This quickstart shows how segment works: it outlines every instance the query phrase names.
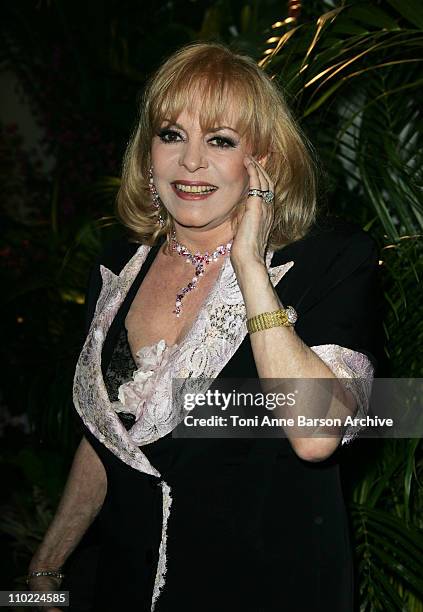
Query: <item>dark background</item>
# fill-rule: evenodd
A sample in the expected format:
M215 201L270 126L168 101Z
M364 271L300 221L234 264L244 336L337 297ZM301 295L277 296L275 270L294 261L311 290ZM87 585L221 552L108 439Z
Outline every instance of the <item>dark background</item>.
M308 0L296 4L271 0L89 1L40 0L5 3L1 9L0 76L2 95L0 106L1 209L0 268L2 279L0 429L0 548L0 589L20 589L31 556L46 530L59 498L79 436L71 400L73 370L83 338L85 290L89 269L102 244L121 231L113 215L123 152L136 118L139 95L147 78L172 51L193 40L218 40L254 57L281 84L294 111L321 160L320 206L361 225L378 242L385 307L383 348L391 377L422 377L423 321L421 299L423 200L422 193L421 79L423 8L419 1L375 0L344 5L340 2ZM423 584L419 562L423 555L422 520L422 461L420 440L359 441L343 451L345 483L355 541L362 610L393 609L422 610Z

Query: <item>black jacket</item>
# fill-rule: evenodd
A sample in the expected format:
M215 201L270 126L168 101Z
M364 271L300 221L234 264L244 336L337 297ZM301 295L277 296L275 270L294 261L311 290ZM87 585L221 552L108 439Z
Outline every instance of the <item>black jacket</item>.
M353 608L353 575L348 523L341 487L338 462L340 449L328 460L318 463L305 462L296 456L287 440L213 439L175 439L169 435L142 449L172 489L173 500L168 529L168 564L165 587L157 602L157 612L210 610L252 612L294 611L350 612ZM296 332L308 346L335 344L366 354L376 367L380 348L380 307L378 289L378 254L373 241L361 230L340 220L331 219L319 222L305 238L275 253L271 265L276 266L294 259L295 265L275 287L282 303L293 305L298 314ZM149 610L161 535L161 493L155 478L132 469L115 456L84 427L85 434L103 462L108 476L108 492L98 521L100 529L100 551L93 610L112 612L125 609ZM156 245L150 251L110 328L103 347L102 368L105 377L132 301L158 250ZM220 373L219 378L258 377L248 334L239 348ZM118 274L140 245L122 239L111 243L97 261ZM96 264L91 276L87 299L87 330L90 323L101 286L99 268Z

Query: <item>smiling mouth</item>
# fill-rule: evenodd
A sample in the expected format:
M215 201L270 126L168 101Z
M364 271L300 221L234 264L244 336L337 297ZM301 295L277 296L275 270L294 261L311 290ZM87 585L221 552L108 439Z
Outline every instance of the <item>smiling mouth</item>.
M174 187L179 191L186 193L203 194L210 193L217 190L218 188L214 186L208 185L187 185L179 183L173 183Z

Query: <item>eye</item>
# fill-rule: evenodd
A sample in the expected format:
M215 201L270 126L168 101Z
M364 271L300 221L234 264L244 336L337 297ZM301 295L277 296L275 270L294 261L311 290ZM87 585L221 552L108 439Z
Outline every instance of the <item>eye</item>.
M162 128L158 133L160 140L164 143L174 143L184 141L183 137L180 133L173 129L167 128ZM208 141L211 142L215 142L214 146L220 148L232 148L236 146L236 143L231 139L227 137L215 136Z
M220 148L224 148L235 147L236 143L232 140L230 138L226 137L214 136L216 137L211 138L209 142L215 141L217 145L213 145Z
M168 129L164 128L166 129L161 129L158 133L158 135L161 141L165 143L169 143L178 142L178 138L182 138L182 137L177 131L170 129Z

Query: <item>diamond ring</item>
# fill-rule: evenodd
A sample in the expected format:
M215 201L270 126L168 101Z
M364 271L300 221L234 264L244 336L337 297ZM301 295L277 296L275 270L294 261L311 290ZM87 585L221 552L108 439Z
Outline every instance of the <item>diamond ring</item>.
M274 194L271 190L250 189L248 192L247 197L259 197L263 199L266 204L269 204L273 202L274 198Z

